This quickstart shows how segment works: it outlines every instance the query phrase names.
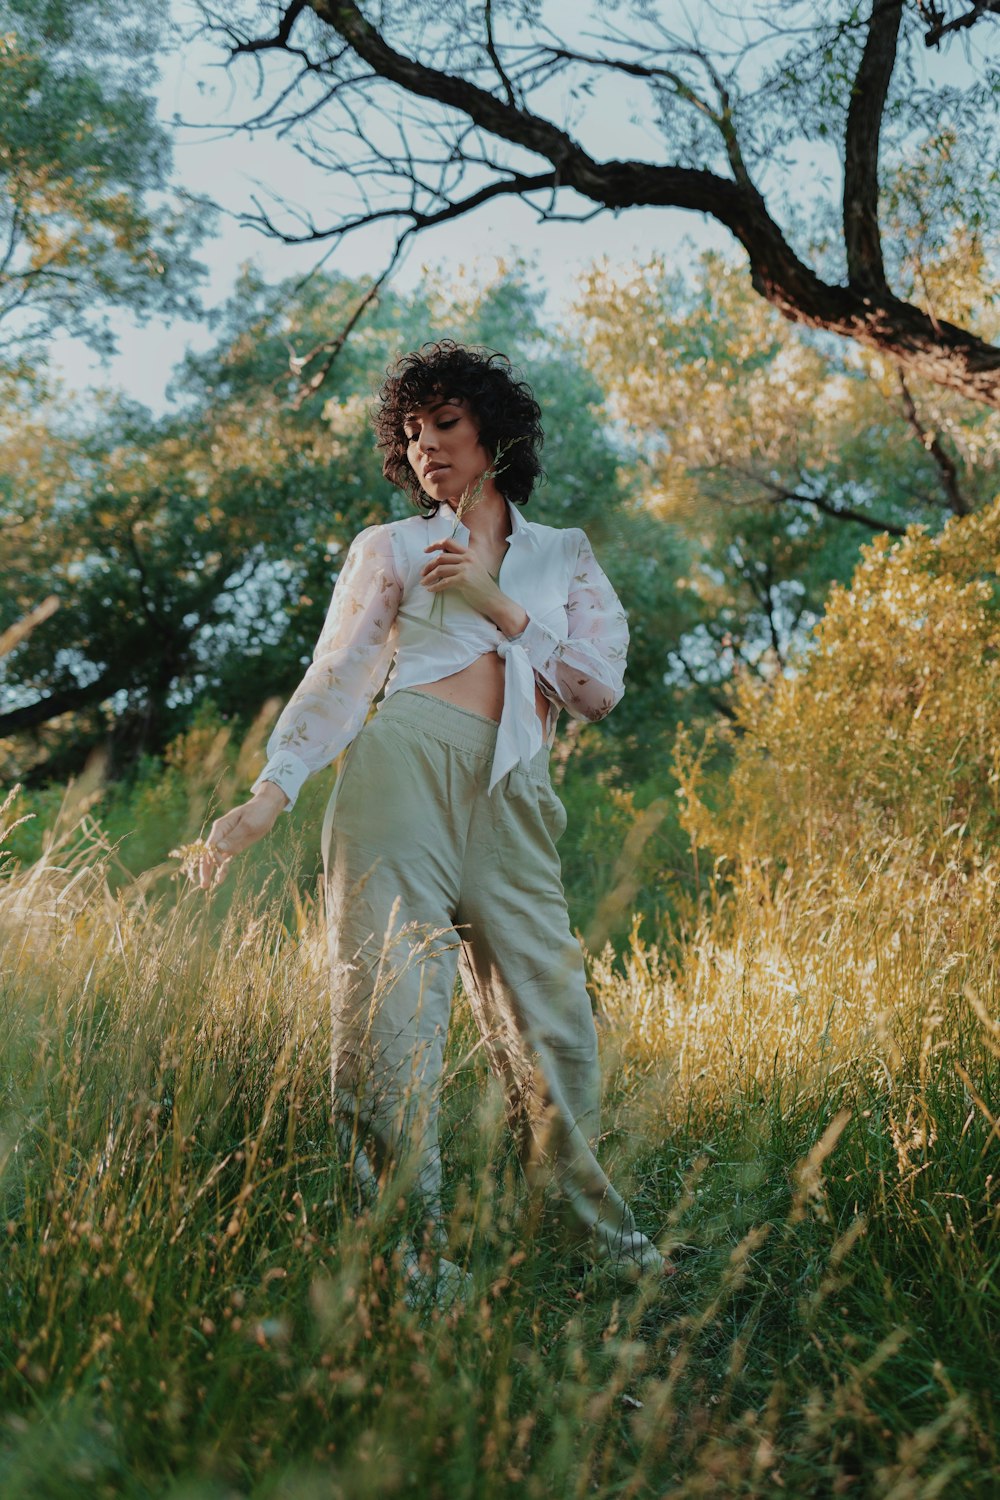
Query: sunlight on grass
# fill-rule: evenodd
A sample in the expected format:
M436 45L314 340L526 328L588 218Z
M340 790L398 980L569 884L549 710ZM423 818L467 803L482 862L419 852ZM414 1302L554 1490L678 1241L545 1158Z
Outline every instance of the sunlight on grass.
M398 1181L360 1212L329 1121L329 1002L319 910L287 877L248 867L226 900L115 874L117 857L82 794L39 860L7 871L0 887L4 1061L0 1157L4 1246L0 1482L5 1499L72 1495L299 1496L757 1496L861 1493L895 1499L990 1493L999 1456L994 1411L1000 1078L998 863L993 850L995 780L976 771L995 731L991 646L984 652L976 751L966 701L893 739L894 779L883 799L840 766L828 736L841 721L855 753L871 726L828 695L858 691L858 674L814 668L743 705L743 731L720 780L681 736L677 767L684 821L707 875L677 901L674 924L591 958L606 1069L603 1154L680 1272L665 1284L616 1287L561 1246L551 1209L524 1185L464 1000L458 996L443 1114L451 1253L471 1270L477 1291L467 1308L411 1310L404 1295ZM913 661L886 636L878 673L885 702ZM828 738L811 735L809 692L818 693ZM981 591L957 589L952 607L986 611ZM954 768L957 735L967 768L947 781L934 757ZM842 640L872 651L872 640L843 626ZM853 606L872 620L860 576ZM772 750L785 730L799 758Z
M852 903L817 903L785 880L738 890L671 959L636 934L623 966L598 957L593 974L609 1029L608 1151L631 1176L642 1221L658 1227L685 1273L665 1288L622 1294L573 1265L517 1179L476 1057L451 1075L445 1105L447 1157L454 1190L452 1240L477 1277L474 1305L421 1317L405 1306L390 1204L356 1219L328 1120L327 1011L317 914L304 907L300 932L279 925L272 892L241 893L218 925L193 892L155 908L129 887L112 897L102 879L103 852L86 825L37 867L12 876L3 888L5 1097L1 1126L6 1254L4 1494L65 1494L81 1482L113 1495L173 1472L202 1477L205 1494L247 1493L280 1471L283 1493L395 1494L658 1494L805 1492L814 1468L831 1482L878 1458L881 1493L929 1494L976 1467L970 1438L992 1453L994 1439L974 1392L975 1332L969 1327L968 1369L939 1369L932 1343L956 1313L982 1320L991 1273L990 1126L985 1069L998 1047L977 995L990 992L997 931L989 878L967 890L950 927L928 891L921 920L900 924L898 879L868 878ZM901 1366L918 1361L905 1421L888 1416ZM941 1322L913 1300L915 1278L935 1284ZM450 1054L466 1055L472 1022L460 1006Z

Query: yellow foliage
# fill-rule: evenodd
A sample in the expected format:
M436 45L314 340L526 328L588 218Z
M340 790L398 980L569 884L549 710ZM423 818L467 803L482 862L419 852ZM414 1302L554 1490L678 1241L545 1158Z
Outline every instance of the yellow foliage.
M833 352L788 322L752 289L748 269L714 252L702 255L683 276L664 256L623 267L597 261L582 279L575 306L587 363L607 392L612 413L641 439L648 469L647 492L654 511L695 531L707 497L732 505L770 503L783 489L796 490L823 471L851 476L852 482L891 491L896 473L909 485L925 461L921 452L938 439L958 461L966 499L972 507L996 493L1000 417L933 383L909 376L907 386L917 413L915 431L894 361L858 347ZM1000 322L997 288L975 243L957 229L937 257L920 261L920 297L938 314L972 322L984 338L994 338ZM945 504L931 476L932 504ZM878 454L878 472L872 475L873 452Z
M962 1079L973 1109L982 1088L940 1049L955 1032L962 993L980 1054L999 1055L1000 1024L982 998L995 994L995 956L1000 939L1000 858L996 853L1000 772L1000 617L995 606L1000 546L1000 499L973 517L953 521L935 538L915 527L895 546L882 537L866 549L849 588L835 590L811 652L788 677L745 681L737 691L737 726L716 733L732 750L723 780L706 769L706 748L681 731L675 753L684 827L693 845L716 855L715 872L681 942L667 950L634 932L623 966L606 949L593 966L598 1002L619 1036L627 1078L649 1078L649 1104L661 1124L712 1113L731 1093L735 1081L758 1098L778 1088L786 1101L860 1068L874 1087L892 1092L901 1069L919 1079L919 1090L890 1122L900 1179L912 1182L934 1145L936 1126L926 1092L932 1078Z
M815 632L815 647L794 674L765 683L747 678L736 691L738 734L722 812L704 842L737 860L755 846L779 860L823 860L826 841L833 837L840 847L858 840L879 848L896 839L916 843L932 861L961 853L963 860L978 860L990 849L996 829L1000 780L1000 621L996 606L997 573L1000 562L1000 500L970 517L952 520L936 538L913 526L897 545L882 536L865 549L850 587L833 589L826 614Z
M994 849L1000 733L997 618L991 605L1000 550L1000 500L973 518L952 523L935 539L914 528L896 547L882 539L867 550L850 588L836 591L812 652L793 676L743 686L725 779L714 778L691 735L679 734L674 764L682 795L682 821L694 847L713 850L717 860L698 908L671 941L647 941L636 926L623 959L607 948L592 961L597 1003L619 1047L618 1081L629 1098L630 1129L655 1135L688 1128L694 1120L708 1132L739 1096L745 1103L742 1172L753 1172L766 1143L766 1100L792 1113L803 1099L886 1099L883 1123L898 1193L918 1196L928 1162L955 1148L940 1111L961 1087L969 1126L978 1113L985 1173L990 1142L1000 1129L989 1103L989 1073L1000 1053L1000 1023L995 1012L995 957L1000 941L1000 861ZM822 1194L814 1203L825 1136L796 1173L798 1212L824 1214ZM829 1127L839 1133L846 1118L842 1108Z
M730 497L737 500L758 490L736 471L741 464L767 471L805 466L828 458L839 422L822 421L817 402L830 413L845 396L843 380L825 381L826 360L749 287L747 273L716 254L704 255L697 269L701 294L687 307L676 275L663 258L623 268L597 263L583 280L576 310L582 318L587 361L609 394L612 411L640 433L662 438L663 450L652 461L661 508L681 519L697 496L697 472L726 464Z

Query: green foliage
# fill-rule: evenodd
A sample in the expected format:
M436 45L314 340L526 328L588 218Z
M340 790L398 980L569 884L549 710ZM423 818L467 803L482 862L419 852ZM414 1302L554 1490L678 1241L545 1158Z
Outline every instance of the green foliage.
M467 301L452 296L447 323L434 288L407 300L387 294L351 339L321 390L297 402L288 348L301 359L349 316L361 289L343 278L315 276L304 287L268 286L248 271L221 315L218 343L209 354L188 357L177 379L182 412L157 422L122 399L110 403L99 425L87 434L25 413L0 463L7 480L0 557L17 585L4 602L4 625L52 593L62 608L15 650L4 667L12 713L0 726L7 733L66 714L36 740L13 744L8 775L63 776L110 733L113 772L120 775L138 753L157 753L188 724L199 703L209 698L227 720L249 724L266 698L291 692L318 636L341 554L354 534L367 524L408 513L407 502L382 479L366 418L373 388L393 355L422 341L429 329L487 343L523 360L540 394L547 420L549 481L532 502L532 513L547 522L587 526L630 611L634 638L630 694L611 734L636 746L651 725L675 714L675 699L663 686L669 636L680 628L673 585L682 554L675 530L629 504L612 444L595 416L601 393L565 347L541 335L537 300L521 272L470 286ZM13 713L18 702L41 705L26 721Z
M44 364L48 339L58 330L82 337L104 352L115 346L107 309L125 306L138 314L192 315L199 309L192 287L203 271L191 254L209 222L205 211L192 203L171 207L166 200L171 158L169 137L157 121L150 91L163 26L148 7L132 0L4 0L0 7L0 226L6 250L0 276L0 376L32 381Z
M950 511L973 511L995 495L1000 418L948 393L902 377L890 361L817 338L792 327L755 294L744 268L714 253L701 256L687 275L663 259L622 269L600 264L585 278L577 305L589 367L608 396L610 412L632 433L644 504L684 536L689 563L678 584L685 593L688 628L670 654L673 671L712 690L739 671L768 673L787 664L792 650L821 615L830 583L847 583L864 542L885 527L898 532L915 522L937 529ZM988 337L996 328L995 287L987 264L967 239L955 239L940 255L923 254L920 283L942 316L974 318Z

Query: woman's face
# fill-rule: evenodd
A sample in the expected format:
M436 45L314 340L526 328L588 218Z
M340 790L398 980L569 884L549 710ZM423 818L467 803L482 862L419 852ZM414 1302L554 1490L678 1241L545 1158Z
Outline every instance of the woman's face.
M456 506L464 495L472 492L491 461L491 456L480 442L478 425L464 398L435 398L426 405L407 413L404 424L408 460L426 494L434 500Z

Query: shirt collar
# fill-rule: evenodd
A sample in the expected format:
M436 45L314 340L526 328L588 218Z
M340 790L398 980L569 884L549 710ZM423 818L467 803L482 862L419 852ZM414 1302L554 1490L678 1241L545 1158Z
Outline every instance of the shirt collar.
M524 537L537 547L539 541L536 530L522 515L519 507L508 502L508 510L512 518L512 528L507 540L511 542L518 538Z
M456 522L454 513L448 505L442 502L438 504L437 509L426 517L431 540L439 540L454 534L464 540L468 535L466 527L461 522Z
M469 535L468 529L463 522L456 522L454 512L445 502L441 502L434 513L428 517L430 535L434 541L453 535L464 544L468 541ZM526 540L537 548L539 541L536 528L524 519L518 507L508 502L508 512L511 518L511 529L507 537L507 542Z

